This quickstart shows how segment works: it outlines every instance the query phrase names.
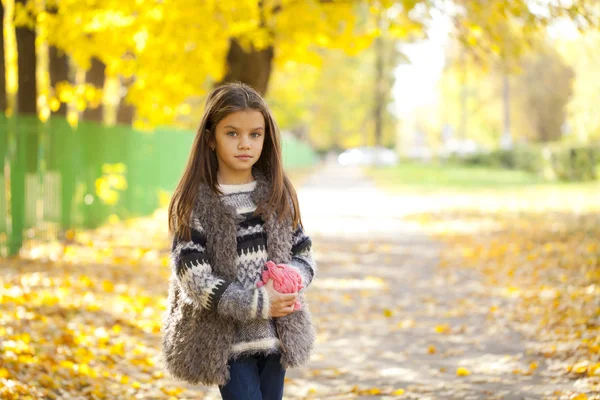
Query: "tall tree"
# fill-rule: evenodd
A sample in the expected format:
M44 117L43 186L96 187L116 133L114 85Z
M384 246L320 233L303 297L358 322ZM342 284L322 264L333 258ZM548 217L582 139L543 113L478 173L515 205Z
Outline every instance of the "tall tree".
M4 42L4 7L2 3L0 3L0 110L3 114L6 109L6 79Z
M374 80L368 77L372 76L376 58L375 44L356 56L350 56L339 50L331 50L323 51L322 62L319 66L312 66L299 63L292 63L275 71L273 76L272 87L267 98L280 126L285 129L306 135L315 148L324 151L330 149L379 144L389 147L395 143L396 119L391 111L392 91L394 84L394 67L401 57L393 40L384 40L384 73L382 82L381 135L380 142L376 141L373 113L375 101Z
M59 82L69 82L69 60L67 54L63 51L55 46L49 46L49 65L50 85L53 92L54 98L56 98L56 87ZM66 117L67 113L67 105L63 103L58 103L58 109L54 109L54 113L63 117ZM53 5L47 6L47 12L51 14L57 14L57 8Z
M384 38L380 36L375 39L374 45L375 61L374 102L374 110L373 115L375 127L374 131L375 143L379 145L382 143L383 129L383 113L385 105L384 68Z
M36 36L33 23L28 25L16 27L16 33L18 57L18 83L19 87L17 109L19 114L38 114L36 109L37 103L36 66L35 42ZM27 0L16 0L16 5L25 6Z
M545 45L542 49L525 57L522 63L523 73L517 77L517 83L515 87L517 106L526 112L517 114L519 127L522 132L537 141L546 142L557 140L561 138L564 124L566 120L566 108L572 93L572 86L574 74L572 69L552 47Z
M90 68L86 73L86 83L97 89L101 89L104 87L106 66L102 61L95 57L91 59L91 64ZM101 101L96 101L95 103L91 103L83 112L83 120L92 121L103 123L103 107Z
M470 60L466 65L466 72L470 78L468 90L470 94L467 104L471 129L469 130L467 138L476 140L481 143L492 146L500 145L509 117L512 134L510 139L518 142L527 141L549 141L559 139L566 119L566 106L570 97L573 77L573 71L545 39L540 39L530 52L515 63L514 70L509 76L506 70L500 63L483 70L480 64ZM461 90L460 82L462 74L460 63L450 61L442 77L443 87L445 91L442 96L445 111L445 119L452 127L460 126L459 111L462 107L459 100L459 94ZM507 102L507 86L510 85L510 102Z
M266 95L268 82L271 75L272 65L274 54L273 46L268 46L267 48L258 50L251 45L249 49L244 49L237 38L231 38L229 48L226 59L227 71L226 75L220 83L239 81L249 84L261 93Z
M129 89L128 99L135 105L137 115L149 124L170 122L188 107L181 107L193 96L202 95L217 82L228 80L243 80L266 93L272 69L292 61L316 63L319 48L339 48L351 53L360 52L382 33L374 24L357 25L357 6L373 9L389 21L386 32L403 37L407 30L420 31L430 17L430 8L437 7L456 18L461 28L457 33L464 40L487 52L502 47L500 21L512 15L517 19L524 37L557 16L569 16L583 25L593 23L578 15L595 15L586 11L595 6L586 0L574 0L565 5L546 5L547 13L539 12L539 3L526 0L504 1L499 0L447 2L427 0L364 0L357 2L326 0L281 0L241 1L233 0L191 2L180 0L168 2L142 2L134 0L106 0L92 4L75 1L57 2L59 12L49 17L50 43L67 52L80 67L87 66L94 57L103 61L111 77L121 73L125 76L135 75L135 82ZM131 60L122 58L129 51L133 56ZM451 3L453 8L444 9L443 5ZM237 68L243 64L250 68Z
M52 88L55 88L59 82L69 82L69 63L67 55L55 46L51 46L49 49L49 63L50 83ZM61 116L66 117L67 111L67 105L60 102L58 110L55 111L56 114Z
M126 125L130 125L133 123L135 114L135 106L129 102L126 98L126 94L134 82L132 78L120 78L121 86L121 90L119 93L120 100L117 111L117 123ZM125 92L125 94L122 93Z
M556 45L561 54L574 71L576 77L573 87L573 94L568 105L568 127L571 134L566 138L572 142L585 143L600 140L600 114L597 109L600 102L600 59L596 50L600 47L600 30L577 35L570 38L561 38Z

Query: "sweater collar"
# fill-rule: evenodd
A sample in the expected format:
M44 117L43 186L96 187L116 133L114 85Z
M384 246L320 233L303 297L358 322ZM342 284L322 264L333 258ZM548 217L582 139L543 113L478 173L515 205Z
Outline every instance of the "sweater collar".
M229 195L239 193L244 193L253 192L257 184L256 180L249 183L241 184L219 184L218 187L223 193L225 195Z

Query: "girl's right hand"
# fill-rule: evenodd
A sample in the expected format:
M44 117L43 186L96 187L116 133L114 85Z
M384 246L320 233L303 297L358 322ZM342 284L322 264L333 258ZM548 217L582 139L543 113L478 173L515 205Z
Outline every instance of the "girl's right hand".
M294 305L298 297L298 293L293 293L287 294L276 291L273 287L273 280L269 279L265 286L264 286L268 292L270 301L270 310L269 317L282 317L288 315L294 311Z

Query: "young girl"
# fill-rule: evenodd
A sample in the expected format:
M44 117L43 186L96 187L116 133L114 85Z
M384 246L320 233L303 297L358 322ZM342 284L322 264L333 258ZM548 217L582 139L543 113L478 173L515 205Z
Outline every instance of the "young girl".
M194 141L187 165L169 206L169 230L173 237L171 254L172 268L167 309L163 323L163 355L166 368L171 375L186 382L218 386L223 399L282 399L285 369L302 365L309 359L315 338L315 332L303 293L312 281L316 268L311 253L311 240L303 231L296 192L283 170L279 130L265 102L255 90L241 83L219 86L208 96L204 115ZM304 288L299 293L283 294L274 290L272 280L257 288L265 264L268 260L286 264L301 274ZM294 312L295 300L300 301L302 307Z

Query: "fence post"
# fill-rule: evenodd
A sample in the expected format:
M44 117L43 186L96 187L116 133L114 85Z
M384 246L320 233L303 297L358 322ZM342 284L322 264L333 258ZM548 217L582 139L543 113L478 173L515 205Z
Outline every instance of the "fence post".
M8 164L10 172L9 177L10 182L9 184L8 205L9 209L8 236L8 255L10 256L18 253L23 243L23 235L25 215L25 147L26 141L24 136L25 130L20 129L16 117L12 116L8 120Z

